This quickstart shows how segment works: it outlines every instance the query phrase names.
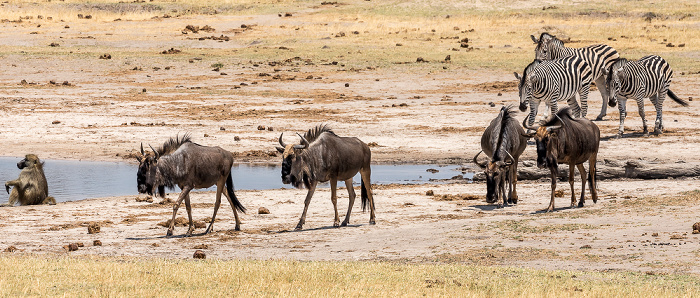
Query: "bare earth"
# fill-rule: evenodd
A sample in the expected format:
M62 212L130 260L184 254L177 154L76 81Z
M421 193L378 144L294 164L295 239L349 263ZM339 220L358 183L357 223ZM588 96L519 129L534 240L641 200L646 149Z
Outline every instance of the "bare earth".
M304 54L282 52L277 59L236 61L236 48L255 46L234 40L225 43L191 40L180 32L187 24L213 24L219 33L238 28L244 23L271 26L283 21L275 16L243 17L210 16L205 19L174 18L140 22L82 22L67 30L62 22L41 26L41 34L29 34L36 25L1 23L0 46L45 46L54 41L75 52L44 57L5 50L0 55L0 138L5 156L21 156L32 151L45 159L130 160L140 143L159 145L169 137L189 131L200 145L220 146L237 154L239 161L279 162L273 151L280 133L285 132L287 142L296 141L294 134L326 121L341 136L359 136L365 143L376 142L372 148L374 163L437 163L469 165L472 156L478 152L481 133L503 104L517 103L517 92L512 71L477 70L456 62L353 70L321 61L305 62ZM22 253L67 254L64 244L80 242L86 246L70 254L172 258L191 258L196 247L203 247L209 258L222 259L368 260L451 261L557 269L605 270L700 273L700 236L692 234L692 224L698 221L700 180L693 178L658 180L607 180L599 183L600 202L593 204L588 196L585 208L569 208L569 183L558 183L565 196L557 199L555 213L540 213L548 205L550 184L548 180L519 183L520 204L499 210L484 202L484 183L406 186L400 185L375 186L377 225L368 225L368 216L356 203L350 227L332 228L333 214L329 189L318 190L311 205L304 231L292 231L302 210L306 190L237 191L240 200L248 209L240 232L233 231L233 215L226 201L219 211L214 234L183 238L186 227L175 228L176 237L165 238L166 228L158 225L172 217L172 205L136 201L136 196L91 199L48 206L30 206L0 209L0 250L13 245ZM664 106L665 134L646 138L639 135L642 125L632 100L626 124L627 138L603 140L598 161L640 159L662 163L697 162L697 151L700 146L700 121L697 100L685 109L668 99ZM671 88L683 99L699 94L700 81L696 75L677 75ZM193 193L194 217L200 222L212 215L214 193ZM189 48L227 50L232 59L217 73L209 66L221 60L187 52ZM617 108L611 108L605 121L597 122L604 138L617 132ZM589 118L595 118L602 106L599 92L591 92ZM477 199L444 200L424 194L430 189L437 195L470 195ZM109 60L100 60L93 54L101 49L120 51ZM339 190L339 213L347 209L347 192ZM87 234L87 222L100 222L101 233ZM528 147L522 160L534 160L534 147ZM170 55L157 54L172 47L184 52ZM653 126L653 107L647 102L647 118ZM269 208L270 215L256 214L259 207ZM130 55L128 51L152 53L148 55ZM183 205L177 217L187 217ZM100 240L103 246L93 246L93 240ZM143 31L128 30L137 24ZM577 178L576 193L581 189Z

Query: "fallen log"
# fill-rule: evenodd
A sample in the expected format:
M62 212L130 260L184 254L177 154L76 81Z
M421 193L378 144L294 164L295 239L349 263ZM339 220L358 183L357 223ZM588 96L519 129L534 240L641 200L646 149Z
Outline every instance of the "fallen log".
M602 162L598 162L597 167L597 179L600 180L625 178L640 179L662 179L684 177L696 177L700 176L700 164L696 163L689 163L681 161L674 163L659 163L636 160L620 161L607 159ZM518 167L518 180L536 180L550 177L550 173L548 169L538 169L533 161L523 161ZM568 179L568 166L560 163L558 177L561 179ZM483 181L485 178L483 172L477 172L472 179L475 181ZM575 177L580 179L580 174L576 171ZM585 170L589 171L587 165Z

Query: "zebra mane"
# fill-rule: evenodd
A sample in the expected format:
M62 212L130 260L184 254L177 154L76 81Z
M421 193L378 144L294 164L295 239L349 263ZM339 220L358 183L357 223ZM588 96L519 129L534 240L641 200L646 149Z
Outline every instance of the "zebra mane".
M335 135L335 134L331 129L328 124L320 124L315 127L310 129L304 134L304 138L310 143L314 142L322 133L327 132L332 134Z
M606 79L606 85L610 86L609 85L612 79L613 71L614 70L618 68L622 67L628 63L629 61L625 58L617 58L619 59L614 60L610 67L609 67Z
M541 63L542 63L542 60L538 59L534 59L523 71L523 76L522 74L521 80L519 86L523 86L525 83L525 79L528 73L530 73L535 67Z
M181 146L186 143L191 142L191 136L187 133L186 133L181 137L177 136L173 138L172 136L169 140L165 142L161 148L157 149L158 155L161 156L173 153L175 151Z

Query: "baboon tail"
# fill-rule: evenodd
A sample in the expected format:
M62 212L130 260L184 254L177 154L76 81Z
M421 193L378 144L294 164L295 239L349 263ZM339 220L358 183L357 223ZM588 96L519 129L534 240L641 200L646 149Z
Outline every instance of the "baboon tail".
M368 194L367 192L367 188L363 179L361 179L361 203L362 211L364 212L366 209L369 202Z
M56 203L56 201L54 197L50 196L46 197L43 201L42 204L46 204L55 205Z
M238 200L234 192L233 184L232 175L233 174L229 173L226 183L226 190L229 196L233 203L235 209L236 209L244 213L246 212L246 208L242 206L242 205Z
M676 93L674 93L669 89L667 93L671 99L672 99L676 102L685 107L689 106L688 102L685 102L687 101L681 99L674 94Z

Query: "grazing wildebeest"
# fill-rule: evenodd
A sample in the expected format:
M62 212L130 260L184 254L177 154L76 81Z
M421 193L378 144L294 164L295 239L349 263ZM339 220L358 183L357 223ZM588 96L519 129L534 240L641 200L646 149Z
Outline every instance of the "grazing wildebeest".
M319 125L307 131L303 136L298 134L301 139L300 144L285 144L282 139L283 133L279 138L279 142L282 147L275 148L283 155L281 175L284 184L291 184L297 188L307 187L308 191L306 196L304 209L296 229L301 230L304 224L310 201L314 193L317 183L330 181L331 191L331 200L335 211L334 226L345 226L349 223L351 211L353 207L355 196L352 182L355 175L360 171L361 177L361 199L363 212L369 204L370 212L370 224L375 224L375 209L371 187L371 182L370 178L371 172L370 164L371 160L371 153L368 145L354 137L339 137L326 125ZM340 224L337 207L336 187L339 180L345 182L349 195L349 205L344 221Z
M662 106L667 93L671 99L684 106L688 106L688 103L680 99L669 89L673 73L669 64L662 58L656 55L648 55L636 61L629 61L621 57L611 65L606 82L611 95L609 102L610 106L614 107L619 100L620 124L617 138L622 137L626 115L626 102L628 98L634 98L637 102L639 114L643 123L643 133L648 136L648 129L644 111L644 99L649 97L656 110L655 133L659 134L663 133Z
M571 187L571 206L575 205L576 200L574 194L574 166L578 167L582 182L581 196L578 206L583 208L585 195L586 173L583 163L587 160L589 161L589 172L587 176L593 202L597 203L597 194L595 177L597 153L599 148L600 136L599 128L592 121L582 118L573 119L568 107L561 110L545 124L534 127L528 127L525 120L522 124L524 128L536 130L526 136L530 137L534 136L537 148L537 166L541 168L548 167L551 173L551 200L547 211L551 212L554 208L554 196L559 163L565 163L569 165L569 183Z
M516 204L518 199L516 188L517 184L517 166L519 157L524 150L527 144L527 138L524 136L525 132L518 121L513 116L517 111L513 105L503 106L496 118L492 120L484 132L481 139L481 146L482 150L473 158L473 162L480 166L485 171L487 186L487 192L486 199L487 203L495 203L502 197L502 205L512 204ZM485 152L489 159L488 163L478 163L477 158L481 152ZM505 190L506 182L508 185L508 195L506 200Z
M137 158L140 163L137 174L138 192L152 195L156 187L160 196L164 198L164 188L173 189L176 185L182 190L173 208L173 216L166 236L171 236L173 232L177 210L184 199L189 219L189 228L185 236L191 236L194 229L189 193L192 189L206 188L216 185L217 187L214 211L210 224L205 232L207 234L213 231L213 226L217 212L220 206L222 193L226 196L233 210L236 222L235 229L240 231L240 221L236 210L246 213L245 209L240 203L234 193L231 169L233 162L233 154L219 147L208 147L193 143L187 134L180 138L176 137L170 139L158 150L153 149L153 154L146 155L141 144L141 153Z
M620 56L615 49L607 45L601 44L588 46L580 48L569 48L565 46L563 42L555 36L545 32L541 34L539 40L532 35L531 38L537 45L535 51L535 59L547 60L551 60L569 56L575 56L585 60L592 70L592 78L591 82L595 82L596 86L600 92L603 100L601 111L595 120L602 120L607 113L607 107L605 102L609 97L605 84L605 74L610 65Z
M55 198L48 196L48 184L43 169L43 163L35 154L27 154L24 159L17 163L17 167L21 170L18 178L14 180L10 180L5 183L6 191L10 194L8 203L4 206L14 206L17 202L21 205L56 204ZM13 187L11 194L10 187Z

